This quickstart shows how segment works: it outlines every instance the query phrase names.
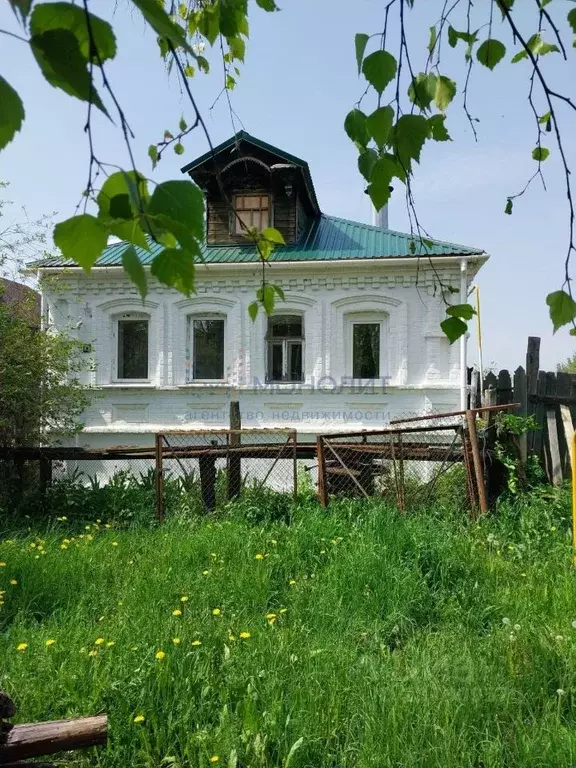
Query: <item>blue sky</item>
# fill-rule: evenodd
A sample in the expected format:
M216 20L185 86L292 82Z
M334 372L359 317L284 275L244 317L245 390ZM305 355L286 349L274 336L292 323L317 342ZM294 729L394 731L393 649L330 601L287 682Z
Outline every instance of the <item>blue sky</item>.
M542 336L541 365L550 369L575 351L574 341L565 330L553 335L545 303L545 294L560 287L568 234L568 213L561 169L550 135L551 155L545 166L548 192L536 185L516 204L512 217L503 213L507 195L519 191L535 168L531 155L536 136L526 98L530 66L502 64L493 72L474 66L470 91L470 110L481 119L477 144L457 100L449 110L447 123L453 142L426 146L415 175L414 189L419 219L434 238L483 247L492 257L477 279L481 290L485 362L511 368L524 363L527 335ZM371 222L371 207L356 165L356 151L342 129L343 118L363 91L355 70L354 33L382 30L383 0L279 0L283 11L272 15L251 7L251 35L239 85L232 94L233 106L246 131L309 161L321 208L329 214ZM20 93L26 106L25 128L0 156L0 178L10 182L9 196L16 210L23 205L31 217L54 211L60 219L72 215L86 181L88 166L87 140L83 132L86 106L47 85L25 45L2 35L0 50L0 70ZM160 139L164 129L175 129L181 115L192 116L175 78L167 74L141 18L126 0L97 0L90 8L113 21L120 51L108 69L110 79L137 138L134 143L138 165L157 181L178 177L181 165L208 149L199 130L186 137L183 157L168 153L152 174L146 150L149 144ZM192 87L215 144L229 137L233 130L224 97L210 110L223 82L216 60L211 74L194 78ZM438 17L443 2L430 0L408 14L408 33L416 70L423 68L429 26ZM128 165L120 131L100 116L95 121L97 153L103 161ZM542 63L559 90L576 95L567 75L575 57L564 66L551 55ZM406 231L409 224L400 187L390 203L389 227ZM462 53L445 48L443 71L462 86L464 70ZM576 169L576 134L573 115L561 109L568 159ZM17 31L17 25L6 1L0 5L0 27ZM498 20L493 34L509 42ZM561 14L571 5L559 2ZM473 342L469 358L476 359Z

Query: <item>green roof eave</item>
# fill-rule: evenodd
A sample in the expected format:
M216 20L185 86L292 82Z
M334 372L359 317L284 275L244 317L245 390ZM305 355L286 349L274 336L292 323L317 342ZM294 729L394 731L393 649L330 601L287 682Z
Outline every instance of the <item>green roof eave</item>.
M271 263L330 263L378 261L382 262L406 259L449 257L488 257L483 249L459 245L443 241L433 240L428 250L412 235L335 217L320 215L297 242L276 248L269 259ZM203 245L202 257L205 264L247 264L260 262L254 245L230 243L215 245ZM127 245L124 241L108 246L97 260L94 267L113 267L122 265L122 255ZM141 263L147 267L162 252L163 246L155 242L150 242L150 249L135 248ZM43 260L34 266L41 268L61 268L78 266L73 262L58 256Z
M245 141L264 151L274 154L286 161L301 168L310 197L311 202L315 208L317 213L320 213L320 209L311 175L308 163L302 159L295 156L279 148L257 138L242 130L217 146L202 155L181 168L181 173L190 173L220 153L229 149L237 143L241 141Z

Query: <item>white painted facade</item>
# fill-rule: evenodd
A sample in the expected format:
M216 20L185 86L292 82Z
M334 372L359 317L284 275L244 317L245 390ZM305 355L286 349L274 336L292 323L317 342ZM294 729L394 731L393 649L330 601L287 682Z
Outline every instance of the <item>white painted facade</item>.
M446 312L433 270L422 260L419 267L413 257L365 260L274 264L268 271L268 280L283 287L287 300L277 302L276 312L302 316L304 330L303 383L266 383L267 319L261 312L253 324L247 311L261 280L261 268L251 263L197 266L196 293L189 298L150 279L150 290L144 304L121 268L94 268L89 275L78 269L41 269L45 321L93 347L94 371L84 376L97 391L95 399L84 415L85 428L75 444L90 447L152 444L155 433L169 430L227 428L230 400L240 400L243 427L288 427L297 429L302 439L310 439L319 432L379 428L393 418L409 414L460 408L465 360L465 340L450 345L439 326ZM207 383L188 382L187 318L208 314L224 318L225 380ZM117 318L125 313L138 313L149 320L149 375L147 381L119 381L117 374ZM380 324L380 380L355 382L351 375L351 326L358 316ZM464 304L468 287L486 255L434 257L435 269L442 282L460 288L449 300Z

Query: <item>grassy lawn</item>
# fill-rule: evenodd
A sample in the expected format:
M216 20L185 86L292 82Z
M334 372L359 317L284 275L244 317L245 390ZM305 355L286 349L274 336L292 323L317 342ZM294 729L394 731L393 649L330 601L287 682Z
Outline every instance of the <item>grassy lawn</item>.
M401 515L376 504L340 503L325 513L311 502L296 510L290 525L278 522L247 523L244 508L212 521L172 519L162 527L119 530L101 523L58 521L45 528L15 534L0 543L0 684L17 698L20 722L108 712L110 725L109 747L63 757L63 763L78 766L257 766L303 768L462 766L568 766L576 761L576 576L571 567L568 493L530 499L502 509L500 517L471 524L433 509L419 515Z

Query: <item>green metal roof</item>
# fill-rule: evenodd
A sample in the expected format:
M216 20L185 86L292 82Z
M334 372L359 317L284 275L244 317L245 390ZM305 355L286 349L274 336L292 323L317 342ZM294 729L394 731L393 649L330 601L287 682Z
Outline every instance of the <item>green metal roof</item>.
M346 260L377 260L404 257L458 255L480 255L484 253L482 249L463 246L434 240L430 249L426 250L416 237L398 232L344 219L321 214L297 243L275 248L269 261L277 263L298 261L315 262ZM226 263L257 263L259 259L254 245L204 245L203 256L207 264ZM121 256L128 243L122 242L108 246L96 262L95 267L121 266ZM162 245L151 243L150 252L137 247L136 251L143 265L150 265L153 260L163 249ZM40 267L60 267L77 266L71 261L55 255L35 264ZM411 253L410 246L413 242L416 252Z
M304 160L293 155L279 148L257 138L242 130L237 133L211 150L197 158L181 168L181 173L191 173L205 163L213 159L216 155L229 149L242 141L249 143L262 150L275 155L287 162L300 167L303 173L310 197L311 201L317 212L321 212L318 202L308 163Z

